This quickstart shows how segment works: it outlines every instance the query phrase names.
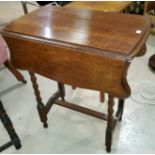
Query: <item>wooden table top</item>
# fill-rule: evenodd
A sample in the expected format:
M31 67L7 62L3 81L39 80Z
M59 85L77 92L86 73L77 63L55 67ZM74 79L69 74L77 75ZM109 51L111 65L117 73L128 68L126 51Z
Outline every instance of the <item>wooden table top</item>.
M95 54L104 55L123 58L128 59L135 55L137 51L137 46L140 41L144 44L146 37L149 33L150 22L148 18L144 16L136 15L125 14L94 11L81 9L73 9L56 7L48 5L33 12L14 21L7 26L3 31L3 33L7 33L35 40L39 39L45 42L61 46L65 46L69 48L73 48L89 52L94 52Z
M104 12L108 11L115 12L120 12L122 11L129 6L132 2L133 1L75 1L71 3L70 3L64 7L75 8L88 9L92 10L101 11L106 11Z

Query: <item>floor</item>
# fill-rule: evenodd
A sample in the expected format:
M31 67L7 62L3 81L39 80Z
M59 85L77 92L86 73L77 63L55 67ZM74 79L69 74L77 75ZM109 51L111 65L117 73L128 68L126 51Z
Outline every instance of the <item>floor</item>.
M2 153L82 153L105 153L105 136L106 122L77 112L60 107L55 105L49 113L48 118L49 127L45 130L40 122L36 108L36 103L28 73L26 71L22 71L27 81L26 86L17 81L11 73L6 68L2 67L0 70L0 96L7 112L11 118L15 128L22 142L22 148L19 150L15 150L15 148L11 147ZM148 104L135 102L131 97L126 100L124 113L122 122L118 123L114 133L113 140L112 153L155 153L155 131L154 133L155 125L155 106ZM147 54L142 57L136 58L133 60L128 72L128 81L132 90L137 83L145 81L151 82L153 84L155 80L155 74L148 68L148 59L155 51L155 37L150 35L147 44ZM104 104L99 102L99 92L77 88L76 90L72 90L70 86L66 86L67 95L66 99L100 111L106 111L107 105L107 96ZM23 15L23 11L20 2L0 2L0 25L4 25L14 19ZM41 93L43 97L44 102L46 102L48 98L57 88L56 83L41 76L37 75L40 86ZM1 123L0 122L0 145L10 140ZM36 7L29 6L31 11Z

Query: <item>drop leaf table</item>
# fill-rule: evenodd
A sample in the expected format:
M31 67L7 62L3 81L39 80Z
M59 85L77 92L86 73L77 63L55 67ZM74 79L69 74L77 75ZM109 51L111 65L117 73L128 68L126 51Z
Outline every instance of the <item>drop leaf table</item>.
M55 104L97 117L102 119L107 120L107 125L105 141L107 153L111 151L112 137L112 132L117 120L121 120L124 106L124 99L130 96L130 88L126 79L128 68L133 58L144 54L146 50L145 43L149 33L150 21L146 16L115 13L95 11L91 10L65 8L50 6L52 5L47 5L20 18L10 23L3 29L2 34L6 41L10 49L12 62L17 68L24 70L28 70L30 74L37 102L38 102L37 106L40 118L43 123L44 127L48 127L47 120L47 115L53 104ZM108 95L108 107L107 114L102 113L65 101L65 91L62 83L78 87L106 92ZM58 91L48 100L47 104L43 104L36 78L35 73L39 74L53 80L57 81L58 85ZM114 117L113 113L114 99L115 97L119 99L118 105L118 109Z

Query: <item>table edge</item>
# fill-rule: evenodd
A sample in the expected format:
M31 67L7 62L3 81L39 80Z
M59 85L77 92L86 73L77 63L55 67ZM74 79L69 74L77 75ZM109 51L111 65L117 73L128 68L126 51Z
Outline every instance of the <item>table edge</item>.
M50 40L39 37L37 37L29 35L19 33L10 31L9 30L5 30L5 27L0 33L2 36L6 36L16 38L20 38L26 40L32 41L34 42L38 42L46 44L51 44L51 45L63 48L66 48L71 50L82 51L90 54L102 56L119 60L128 61L129 61L135 56L137 52L136 47L133 50L135 51L130 54L115 53L112 51L106 51L101 49L89 47L87 46L78 45L73 43L69 43L64 41L62 41L51 39ZM143 36L144 40L143 42L145 41L148 35L148 33L147 31ZM147 35L145 34L147 33Z

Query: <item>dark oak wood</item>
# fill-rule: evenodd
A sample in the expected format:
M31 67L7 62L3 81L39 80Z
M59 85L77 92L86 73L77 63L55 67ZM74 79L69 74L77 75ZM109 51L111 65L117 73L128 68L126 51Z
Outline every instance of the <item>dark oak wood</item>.
M107 124L106 133L106 137L105 141L106 147L106 151L109 152L111 151L112 137L113 122L114 118L113 120L113 114L114 110L113 109L114 103L113 99L115 99L113 97L109 95L108 108Z
M59 82L58 83L58 89L60 92L62 100L65 101L65 97L64 99L65 95L65 88L63 84Z
M15 129L14 129L11 121L4 108L1 99L0 102L0 117L1 121L3 124L7 132L10 137L11 141L10 141L7 143L1 146L0 147L0 152L4 151L4 150L13 145L14 145L16 149L20 149L21 147L21 143L19 138L15 131Z
M54 103L54 101L60 97L61 97L64 102L65 91L64 89L64 85L58 82L58 90L54 95L50 97L45 106L44 103L43 105L42 99L40 95L40 92L39 87L37 83L37 79L34 73L30 71L29 72L31 78L32 84L34 91L37 103L38 103L37 106L38 111L40 118L41 122L43 122L43 126L46 128L48 127L47 120L47 115L49 111Z
M100 101L103 102L105 101L105 93L104 92L100 92Z
M27 69L31 68L33 71L63 83L72 84L80 87L98 90L108 93L115 94L114 96L121 98L127 97L130 93L127 84L124 79L124 84L121 83L123 74L125 74L126 70L125 66L129 64L130 59L139 52L139 48L144 44L148 34L149 22L148 18L142 16L97 12L98 11L92 12L89 10L76 10L46 6L25 16L20 19L13 22L4 29L5 37L12 51L17 50L12 55L13 64L22 69ZM37 63L36 57L32 55L32 47L33 49L33 54L38 56L43 60L49 57L50 59L46 60L46 65L42 65L41 63ZM112 21L116 28L114 29L109 25ZM27 51L25 60L21 62L21 57L25 57L25 51ZM63 18L68 11L69 15L67 19ZM79 24L83 25L81 29L76 26ZM140 34L136 34L136 30L141 30ZM51 71L46 69L47 66L51 67ZM87 15L91 13L91 18ZM21 43L21 48L17 45ZM41 22L43 24L36 25ZM73 32L73 36L69 35ZM14 47L10 45L14 43ZM58 56L62 54L62 58ZM124 90L125 86L128 90ZM76 40L72 39L76 37ZM89 65L93 63L95 65ZM94 84L94 78L96 79ZM57 62L54 60L57 59Z
M48 113L53 105L55 100L60 97L62 96L61 93L62 92L58 90L58 91L53 94L49 99L47 102L46 106L45 107L45 112Z
M31 79L34 91L36 98L36 99L38 103L37 107L41 122L43 122L43 125L46 129L48 126L47 122L47 118L46 111L44 110L45 108L45 107L42 101L42 99L40 95L40 92L38 87L39 87L37 83L37 79L34 73L30 71L29 72Z
M120 122L122 119L123 112L124 108L124 100L122 100L120 99L118 103L118 107L115 117L116 115L116 119L117 117Z
M54 103L55 104L68 108L79 112L84 113L88 115L92 116L105 120L107 120L107 118L106 114L102 113L89 109L85 107L84 107L74 104L71 103L58 100L55 100Z
M27 35L24 38L28 35L30 40L31 35L33 40L37 40L40 38L43 42L55 44L59 45L66 46L73 48L79 48L87 51L92 54L94 53L102 56L102 55L119 58L131 58L135 50L135 45L136 47L138 41L146 34L149 27L149 20L147 17L135 15L114 13L106 13L98 11L83 10L79 9L58 8L53 6L53 7L49 5L41 8L27 15L22 17L18 20L14 21L5 28L5 31L12 31L17 37L16 33L20 33L23 35ZM136 30L141 30L141 33L139 34L136 33ZM113 25L115 25L115 29L113 29ZM68 18L64 18L65 15ZM37 24L41 22L43 24Z
M155 1L146 1L144 5L144 15L148 15L148 14L150 11L155 9ZM149 68L150 66L152 70L155 71L155 54L153 55L149 58L149 64L148 62L149 66ZM151 21L151 25L152 29L150 31L151 34L154 35L155 35L155 30L154 32L155 24L155 17L151 15L150 14Z
M68 84L77 87L96 90L108 93L109 97L108 106L108 112L106 136L106 143L107 151L111 151L112 132L117 120L121 120L123 111L124 99L130 95L130 88L127 82L127 71L131 61L136 55L142 55L144 46L149 33L150 22L148 18L144 16L115 13L108 13L88 10L61 8L53 7L49 5L37 10L12 22L6 27L4 29L2 33L6 41L10 48L12 61L15 66L20 69L29 70L38 105L38 109L41 121L42 121L45 127L47 127L47 115L53 103L97 117L104 117L105 115L86 108L83 108L64 101L65 93L64 86L61 84ZM58 81L58 91L49 100L47 104L43 104L40 95L36 79L34 73L37 73L50 79ZM115 96L120 99L117 112L114 120L113 115L113 100ZM61 101L57 99L61 97Z
M13 74L16 78L17 80L23 82L25 85L26 83L26 81L23 76L12 64L10 60L6 60L6 62L4 64Z
M11 38L5 37L8 43L14 46L10 46L11 51L14 51L16 48L16 52L12 52L12 56L11 54L13 64L18 68L25 69L29 70L30 67L33 72L38 73L51 79L59 81L62 83L78 86L77 87L85 88L102 91L108 93L114 94L114 96L121 98L129 97L130 93L130 90L127 83L126 78L122 83L122 77L126 77L127 68L125 67L129 65L129 62L127 62L120 60L109 58L102 56L94 55L83 52L78 52L73 50L69 50L64 48L60 48L53 46L49 44L45 44L37 42L20 39ZM42 60L46 60L45 62L41 62ZM95 64L90 66L90 63ZM21 59L22 56L25 59ZM26 55L24 54L26 50ZM19 46L20 43L21 49ZM44 65L41 63L45 63ZM39 57L39 59L36 58ZM45 53L46 50L46 55Z
M1 35L0 33L0 64L0 65L4 64L7 69L9 69L9 71L11 71L13 75L14 75L16 79L24 83L26 83L26 81L21 73L15 68L11 62L10 58L9 60L9 56L8 54L9 50L6 43ZM2 29L1 31L2 28L0 28L0 32L1 34Z
M132 1L75 1L71 3L70 3L64 7L73 8L87 9L97 11L112 12L121 12L125 10L129 7L130 4L131 6Z
M129 12L127 11L129 7L132 3L132 1L75 1L73 2L72 2L65 6L65 7L70 8L87 9L96 11L113 12ZM105 96L104 92L100 92L100 102L104 102Z

